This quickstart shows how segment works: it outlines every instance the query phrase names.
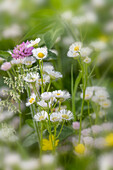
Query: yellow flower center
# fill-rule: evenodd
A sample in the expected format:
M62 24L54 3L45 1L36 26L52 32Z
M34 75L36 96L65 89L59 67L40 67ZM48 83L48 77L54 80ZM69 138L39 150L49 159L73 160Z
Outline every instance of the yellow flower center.
M69 119L69 116L65 114L64 115L63 113L62 118L67 119Z
M79 46L76 46L74 49L74 51L79 51Z
M32 98L28 101L31 103L36 99Z
M85 150L85 146L82 144L78 144L75 148L75 152L76 152L80 154L84 154Z
M102 105L107 106L108 106L108 103L105 103Z
M85 97L89 97L89 94L86 94Z
M38 57L41 58L45 57L44 56L44 54L40 52L39 54L38 52Z
M57 93L58 97L60 94L61 93Z
M113 146L113 133L111 133L107 136L106 137L105 139L107 146Z
M27 64L32 64L32 62L30 61L26 61Z
M39 119L40 120L44 119L44 116L40 116Z
M52 119L53 121L57 120L57 117L53 117Z

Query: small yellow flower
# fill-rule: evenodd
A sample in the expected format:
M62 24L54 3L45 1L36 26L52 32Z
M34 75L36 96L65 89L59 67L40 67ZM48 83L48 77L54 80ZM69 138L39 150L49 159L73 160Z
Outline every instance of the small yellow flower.
M43 139L42 144L42 150L45 151L49 150L53 150L53 144L54 142L56 144L54 144L56 148L57 144L58 146L59 140L57 140L55 141L53 134L51 138L51 136L49 136L49 140L45 139ZM52 137L52 141L51 139ZM53 142L53 143L52 143L52 142Z
M107 135L105 139L107 147L108 146L113 146L113 133L109 133L111 134Z
M85 150L85 146L82 144L77 144L79 145L75 146L75 152L79 154L84 154Z

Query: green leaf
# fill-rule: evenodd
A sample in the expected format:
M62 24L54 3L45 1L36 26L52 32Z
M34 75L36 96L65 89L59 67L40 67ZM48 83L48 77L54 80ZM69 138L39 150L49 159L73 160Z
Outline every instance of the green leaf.
M45 43L48 49L52 48L57 38L63 34L63 28L58 28L55 30L56 29L51 30L46 33L45 32L44 39Z
M26 138L23 143L24 146L27 147L28 147L38 142L37 134L34 133L30 135L26 137Z
M56 54L50 51L48 51L48 55L47 58L44 59L48 61L49 60L56 60L57 58Z
M34 128L33 120L32 119L28 119L24 122L27 123L30 127Z
M11 61L12 57L11 54L7 53L9 52L4 51L0 51L0 57L5 59L7 61Z
M73 128L71 127L64 126L60 135L59 138L60 141L65 139L70 136L74 134ZM60 125L57 129L57 136L59 134L61 127Z

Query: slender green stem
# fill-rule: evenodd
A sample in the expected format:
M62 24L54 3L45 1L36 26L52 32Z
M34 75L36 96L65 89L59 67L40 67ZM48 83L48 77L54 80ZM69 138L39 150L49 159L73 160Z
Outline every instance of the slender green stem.
M65 121L63 119L63 122L59 133L56 138L57 139L60 135L62 131L64 124Z
M42 82L41 87L41 93L43 93L43 68L42 70L43 61L39 60L39 65L41 77L41 84ZM42 62L42 66L41 64Z

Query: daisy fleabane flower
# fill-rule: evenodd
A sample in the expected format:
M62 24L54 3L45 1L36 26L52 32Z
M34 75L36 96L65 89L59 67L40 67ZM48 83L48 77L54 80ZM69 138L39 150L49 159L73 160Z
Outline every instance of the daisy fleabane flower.
M92 49L88 47L83 47L85 48L81 48L80 53L82 57L84 57L88 56L92 53Z
M53 96L54 95L50 92L45 92L41 94L42 101L43 100L47 101L50 100Z
M36 59L40 59L41 60L47 57L48 52L46 47L40 47L42 48L37 48L32 50L33 54L33 55Z
M61 114L61 119L64 120L68 121L69 120L73 119L73 113L69 110L67 110L63 109L62 111L61 109L59 113Z
M32 55L32 51L34 48L35 47L31 47L27 48L27 47L30 43L28 40L26 43L24 42L21 44L16 46L13 51L12 56L13 58L18 59L30 56Z
M29 45L27 45L27 48L31 47L35 47L38 46L38 42L39 43L41 39L39 38L34 39L36 40L31 40Z
M83 60L85 64L86 62L87 64L91 62L91 58L87 57Z
M36 82L39 78L39 73L27 73L27 74L24 78L25 81L28 82Z
M44 100L40 100L42 101L37 102L38 105L44 108L47 108L47 104Z
M65 91L57 90L52 92L54 97L60 101L64 101L70 98L70 96L69 92Z
M36 97L37 96L33 93L28 100L28 103L27 101L26 106L29 106L35 102Z
M38 112L34 117L35 120L38 121L42 121L46 119L48 114L47 113L46 111L40 111L42 112Z
M69 50L67 54L68 57L75 57L79 56L79 53L82 47L82 43L80 42L76 42L72 44L69 48Z
M23 60L23 64L27 65L25 66L30 66L37 61L36 60L33 56L30 57L24 58Z
M50 116L50 121L55 122L61 121L61 114L58 112L53 112Z
M92 98L93 94L93 92L89 90L90 91L86 90L85 95L85 100L88 100ZM80 96L83 100L83 91Z

